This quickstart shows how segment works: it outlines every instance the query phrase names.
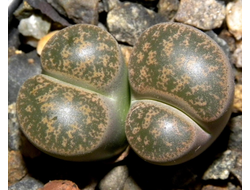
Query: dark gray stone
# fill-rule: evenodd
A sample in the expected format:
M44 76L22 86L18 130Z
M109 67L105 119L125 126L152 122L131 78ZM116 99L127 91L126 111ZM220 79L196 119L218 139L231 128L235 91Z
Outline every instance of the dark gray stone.
M67 14L63 6L63 1L57 0L47 0L48 3L53 7L54 7L55 11L56 9L57 11L58 12L62 15L67 16Z
M202 178L205 180L216 180L220 179L221 180L225 180L229 178L230 172L235 166L238 158L242 156L241 154L234 151L228 150L226 150L221 156L212 163L204 174Z
M17 47L19 47L21 43L19 38L19 34L20 34L18 30L19 29L13 28L11 29L10 30L8 34L8 47L13 47L17 49L19 48Z
M28 18L30 16L34 13L34 8L29 4L25 1L23 1L15 11L13 14L18 20L20 20L24 18Z
M36 50L33 51L27 54L23 53L12 56L8 59L8 105L16 101L17 95L20 88L23 83L29 78L33 76L41 73L42 71L40 60L39 56L37 55Z
M228 124L230 131L229 139L228 144L228 149L225 151L212 163L204 174L203 177L204 180L215 180L219 179L222 180L226 180L229 178L230 174L232 174L238 179L241 184L242 182L242 117L241 115L231 119Z
M122 190L125 182L128 177L128 169L126 165L120 165L122 166L117 166L110 171L100 182L99 187L100 190Z
M8 190L37 190L42 187L43 187L44 184L41 182L30 176L25 176L22 180L8 187Z
M118 41L127 43L131 45L134 45L137 39L144 30L153 25L161 22L168 21L160 15L153 11L146 8L139 4L127 2L125 2L114 8L108 13L107 18L107 23L109 32L115 37Z
M61 26L69 26L70 24L68 21L58 14L58 12L45 0L35 0L37 1L31 0L24 0L16 10L15 9L14 16L19 20L30 17L33 14L38 12L37 10L43 14L43 16L45 16L49 18L53 21Z
M69 26L70 24L67 20L60 16L56 10L45 0L25 0L26 2L27 3L35 9L39 10L43 14L50 18L53 21L57 23L62 26Z
M237 155L236 160L234 167L232 167L230 171L236 176L240 183L242 183L242 115L238 116L237 116L231 119L228 125L229 125L231 133L230 134L229 142L228 143L228 148L237 153L238 153L238 157Z
M228 144L228 148L231 150L234 150L240 152L242 151L242 115L238 115L240 116L233 117L228 123L230 131L230 135Z
M99 10L98 6L99 4L99 0L84 0L86 1L80 0L73 0L75 1L69 0L47 0L58 12L65 16L66 16L74 22L77 23L84 23L97 25L98 24Z

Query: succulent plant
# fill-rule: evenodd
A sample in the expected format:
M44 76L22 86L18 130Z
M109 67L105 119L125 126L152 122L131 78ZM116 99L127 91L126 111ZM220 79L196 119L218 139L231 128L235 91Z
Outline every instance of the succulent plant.
M51 156L67 160L76 161L90 161L106 159L110 158L119 154L127 147L127 142L125 134L125 123L126 115L130 105L129 96L127 74L127 69L117 42L108 32L94 25L77 24L66 28L56 33L46 44L41 54L41 58L43 73L27 80L20 89L17 100L17 110L18 118L22 131L26 136L35 146Z
M195 157L205 150L219 135L227 123L230 116L234 93L234 84L231 66L226 56L222 50L212 39L202 32L190 26L178 23L162 23L153 26L146 30L139 38L131 55L128 67L129 82L131 87L131 106L126 121L126 126L125 128L128 141L134 151L143 159L151 163L161 165L173 165L182 163Z

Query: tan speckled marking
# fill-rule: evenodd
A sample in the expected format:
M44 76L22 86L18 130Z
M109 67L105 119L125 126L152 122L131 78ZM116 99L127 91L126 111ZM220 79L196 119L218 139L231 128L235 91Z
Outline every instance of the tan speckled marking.
M66 59L70 57L68 56L72 56L73 52L71 52L71 50L68 46L64 46L61 52L62 57L64 60L64 61L68 60Z
M32 106L30 105L28 105L25 109L27 112L32 113Z
M152 117L153 117L158 114L159 114L159 110L150 109L146 114L144 117L144 123L142 123L142 127L143 129L147 129L149 127L151 120L152 122Z
M163 40L163 48L165 49L163 49L165 54L168 56L170 56L173 52L173 48L174 44L172 39L170 37L170 40L166 41L168 40Z
M158 63L156 58L157 52L155 51L150 51L149 54L148 58L146 62L147 65L157 65Z
M137 55L138 61L138 63L141 63L144 57L143 53L141 52L140 51Z
M182 91L187 84L189 84L190 78L188 75L184 75L182 76L174 82L173 83L175 86L176 87L172 89L171 92L177 92Z
M109 48L110 48L107 44L103 43L102 44L101 42L97 48L99 51L103 51Z
M171 69L164 67L160 70L161 74L158 76L157 81L157 85L156 83L157 88L159 88L165 91L167 91L168 90L166 86L166 85L170 79L170 75L171 76L174 74L172 69Z

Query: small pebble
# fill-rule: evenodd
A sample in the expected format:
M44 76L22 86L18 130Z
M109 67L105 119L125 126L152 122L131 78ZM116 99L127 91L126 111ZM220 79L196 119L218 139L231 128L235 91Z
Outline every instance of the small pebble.
M128 177L128 169L126 165L120 165L122 166L117 166L110 171L100 182L99 187L100 190L122 190L125 182Z
M236 48L232 55L232 59L234 64L236 68L242 68L242 40L241 40L237 42L236 43Z
M10 186L21 180L27 173L27 170L24 162L23 159L22 155L20 151L10 150L12 151L8 151L8 186Z
M228 147L230 150L234 150L240 152L242 151L242 115L241 115L231 118L228 124L230 130L230 134L228 143Z
M233 112L238 113L238 112L242 112L242 84L236 84L235 87L235 93L233 105Z
M229 47L231 53L232 52L235 50L236 46L236 41L232 34L226 29L224 29L220 32L219 36L220 38L226 41Z
M104 10L107 12L111 11L112 9L120 5L121 2L118 0L102 0L103 2Z
M25 2L26 2L35 9L40 12L44 15L48 17L53 23L55 27L56 24L56 28L60 27L59 28L71 25L68 21L59 14L47 1L43 0L25 0Z
M134 45L137 39L144 30L151 26L160 22L166 21L167 20L160 15L153 11L146 8L139 4L127 2L125 2L114 8L109 12L108 11L107 20L108 30L118 41L127 43L131 45Z
M43 183L32 177L28 175L26 175L22 180L14 184L13 185L8 187L8 190L37 190L43 186Z
M21 20L29 17L34 13L34 9L27 1L23 1L15 11L13 14L18 20Z
M175 16L176 21L191 25L204 30L210 30L215 28L219 28L222 24L225 18L225 6L221 3L219 1L213 0L204 0L200 1L192 0L181 0L180 3L179 8Z
M230 129L230 135L228 143L228 149L229 149L238 153L239 153L238 158L237 156L236 161L234 167L232 167L230 171L237 177L238 181L242 184L242 115L240 115L235 117L234 117L230 120L228 124Z
M32 14L29 18L22 19L19 24L18 27L19 32L23 35L33 37L37 39L40 39L47 34L50 29L51 25L51 23L46 19L43 16L39 15Z
M142 190L140 187L135 181L132 177L128 177L126 181L125 182L123 190Z
M225 151L212 163L204 174L203 177L204 180L226 180L229 178L230 174L232 174L237 178L240 183L242 183L242 116L240 115L229 120L228 125L230 131L227 150Z
M211 164L204 174L202 178L204 180L216 180L220 179L221 180L225 180L229 178L230 172L232 168L234 168L238 157L242 155L236 151L226 150L222 155Z
M80 190L77 185L73 182L68 180L54 180L52 181L51 181L47 183L40 189L38 190Z
M179 7L179 3L181 3L177 0L160 0L157 5L158 9L158 13L164 16L167 20L171 20L175 15Z
M68 18L73 20L74 23L78 23L78 24L82 23L97 25L98 23L99 13L98 15L99 11L98 4L99 6L99 0L87 0L89 1L77 0L72 1L70 0L48 0L48 4L49 2L57 11L63 15L68 17Z
M227 4L226 9L226 22L229 29L229 32L233 34L236 39L239 40L242 38L242 0L238 0L231 2Z

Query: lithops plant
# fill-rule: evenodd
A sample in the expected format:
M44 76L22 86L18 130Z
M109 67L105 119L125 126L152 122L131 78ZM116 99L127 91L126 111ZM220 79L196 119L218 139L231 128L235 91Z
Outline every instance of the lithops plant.
M38 148L48 154L58 158L74 161L92 161L106 159L110 158L119 154L126 148L127 144L125 133L125 120L127 112L129 108L129 96L127 74L127 69L117 42L108 32L94 25L77 24L66 28L56 33L46 44L41 54L41 60L43 73L27 80L21 88L17 100L17 112L20 125L23 132L30 141Z
M145 160L151 163L161 165L170 165L179 164L189 160L195 157L205 150L219 135L227 123L230 116L234 92L234 84L231 66L227 58L222 50L212 39L202 32L190 26L177 23L162 23L151 27L142 34L135 45L128 67L129 77L132 94L131 106L126 121L126 134L129 143L136 153Z

